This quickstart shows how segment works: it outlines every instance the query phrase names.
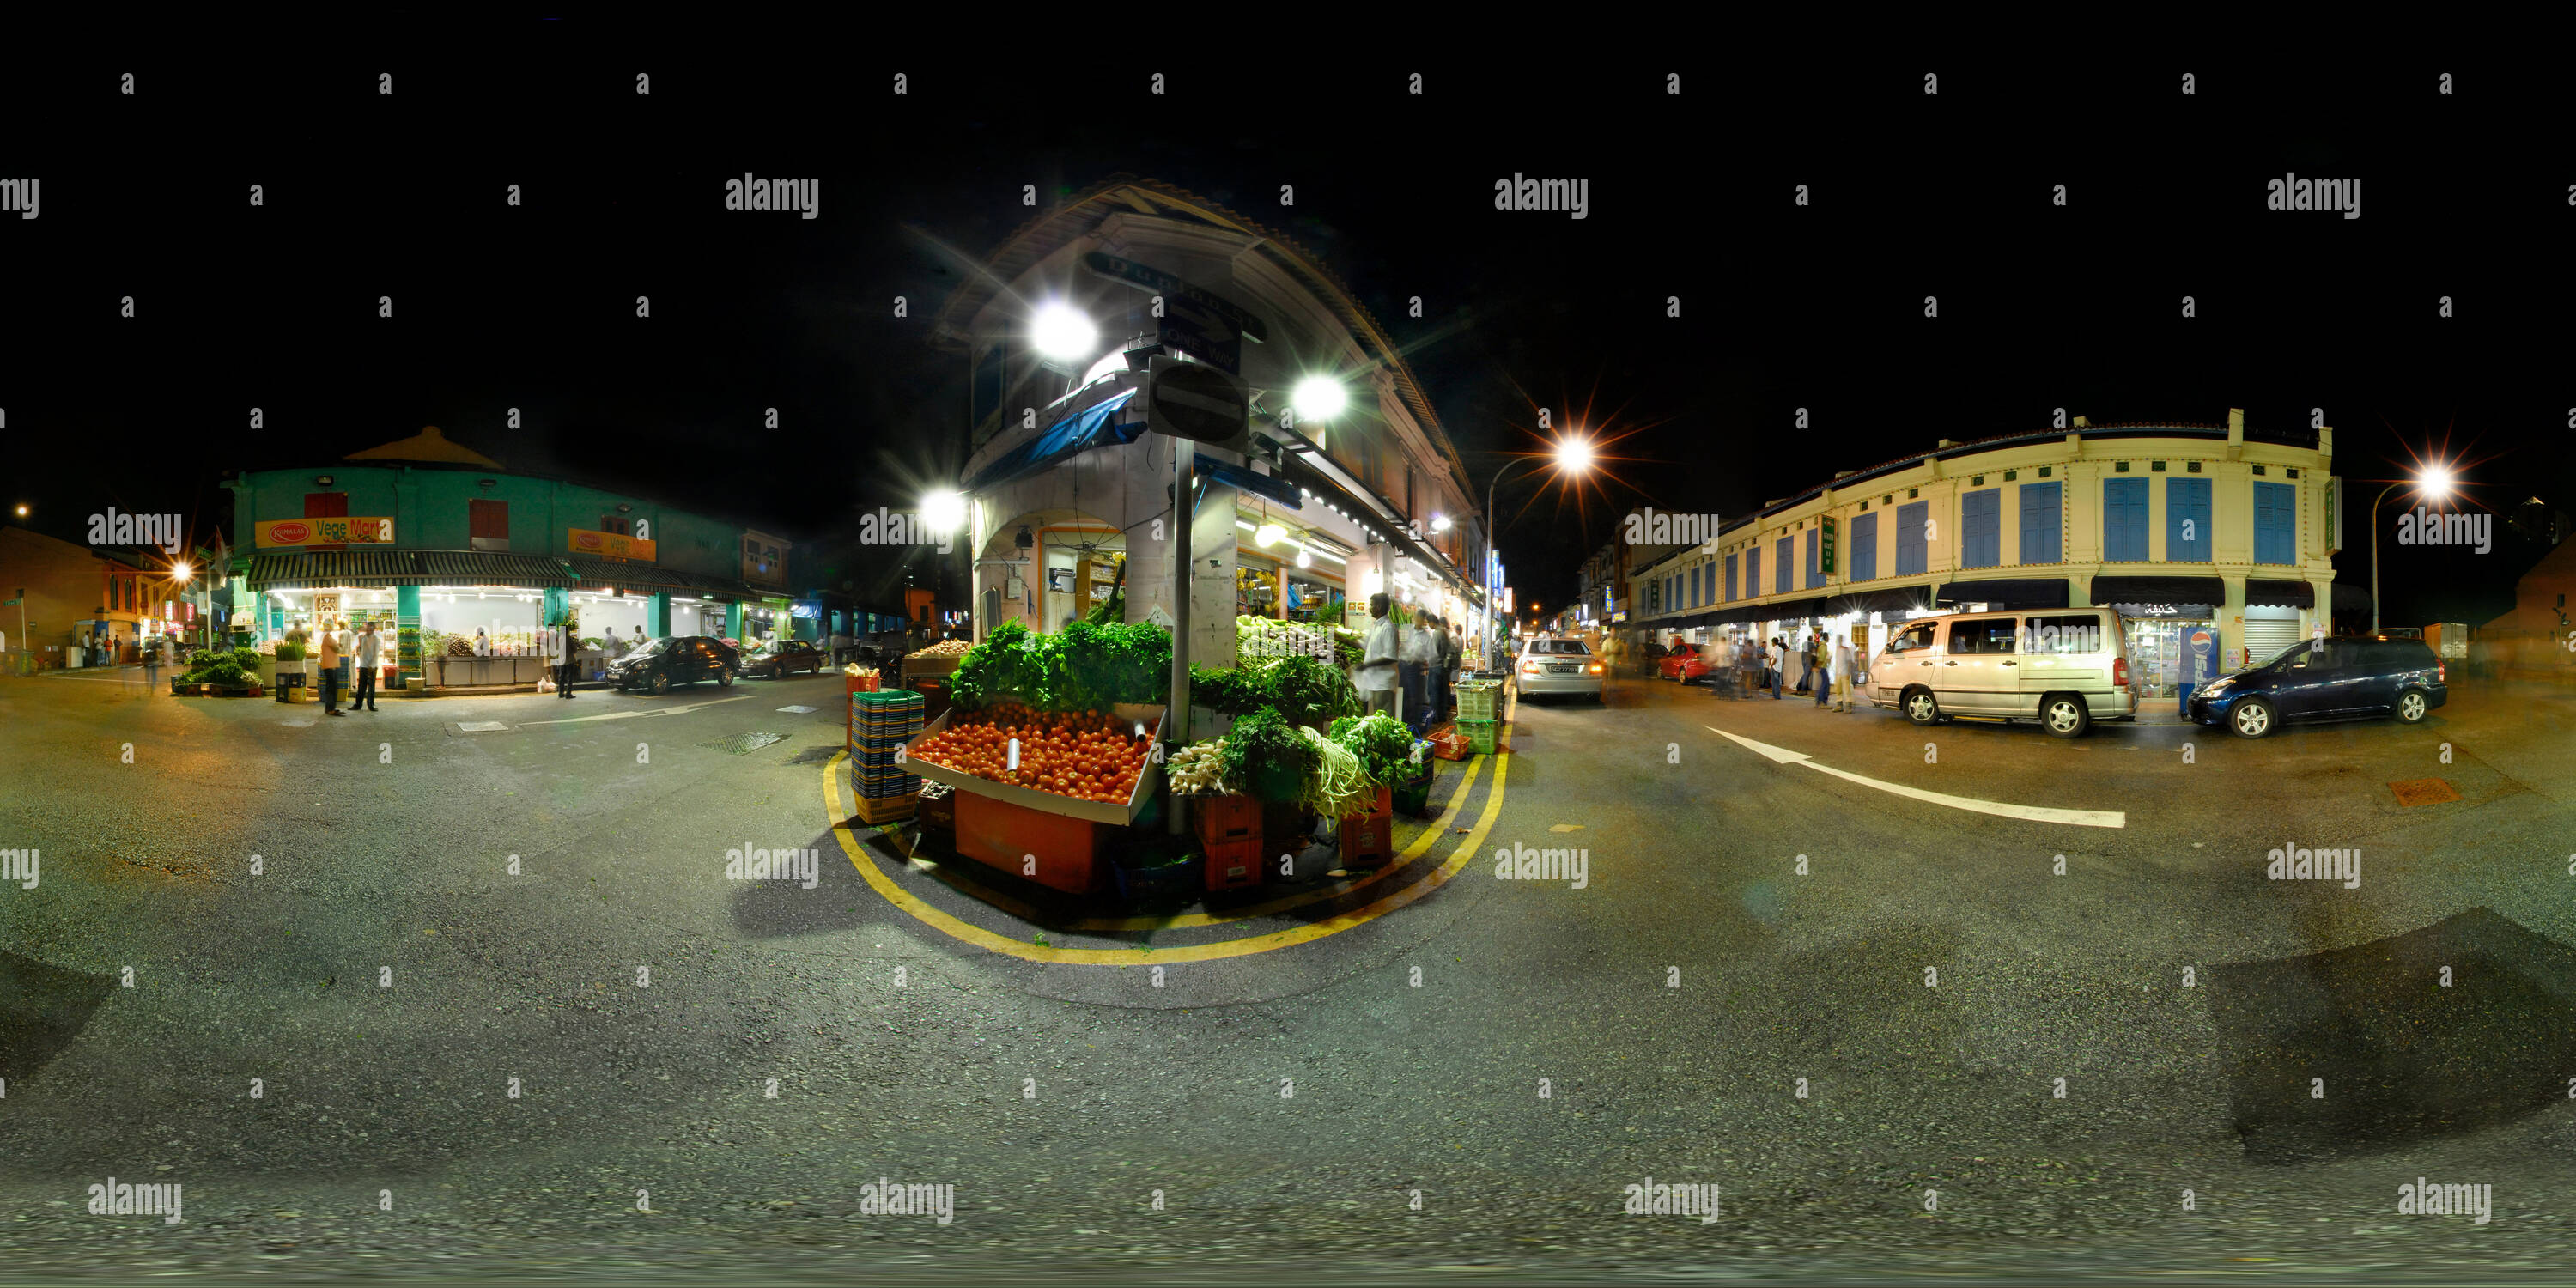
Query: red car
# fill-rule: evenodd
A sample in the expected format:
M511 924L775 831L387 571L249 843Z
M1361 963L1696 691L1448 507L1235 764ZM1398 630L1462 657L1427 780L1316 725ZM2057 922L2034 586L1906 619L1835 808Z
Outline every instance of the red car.
M1660 670L1662 678L1685 684L1694 682L1708 675L1713 670L1700 649L1684 646L1663 658Z

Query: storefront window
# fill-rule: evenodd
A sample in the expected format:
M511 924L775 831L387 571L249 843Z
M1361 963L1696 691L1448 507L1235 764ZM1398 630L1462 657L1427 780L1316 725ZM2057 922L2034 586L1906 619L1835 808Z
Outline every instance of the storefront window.
M2180 697L2181 686L2195 682L2195 656L2205 651L2208 660L2200 665L2205 678L2215 678L2217 653L2215 620L2209 605L2123 605L2118 607L2126 624L2133 679L2140 699Z

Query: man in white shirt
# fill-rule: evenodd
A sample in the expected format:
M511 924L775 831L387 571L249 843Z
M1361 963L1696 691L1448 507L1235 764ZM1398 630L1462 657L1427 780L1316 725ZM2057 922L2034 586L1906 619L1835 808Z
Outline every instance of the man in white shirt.
M1768 648L1767 657L1769 687L1772 691L1771 697L1776 701L1782 699L1782 675L1787 657L1785 646L1781 638L1774 635Z
M1849 634L1837 638L1833 652L1832 671L1834 709L1844 713L1852 712L1852 688L1856 671L1856 655Z
M356 684L350 706L351 710L377 711L375 699L381 652L381 639L372 621L363 624L355 644Z
M1369 712L1394 714L1398 664L1397 658L1398 646L1396 629L1390 614L1390 599L1382 593L1370 596L1369 605L1372 621L1364 638L1363 659L1354 676L1354 686L1361 694Z

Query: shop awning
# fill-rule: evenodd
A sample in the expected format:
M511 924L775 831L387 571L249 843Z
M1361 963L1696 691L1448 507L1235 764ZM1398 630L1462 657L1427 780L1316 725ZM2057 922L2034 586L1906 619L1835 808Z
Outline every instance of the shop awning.
M254 555L246 580L254 591L438 585L485 585L535 588L571 586L575 579L554 559L494 552L455 552L388 550L349 550Z
M1196 453L1194 468L1199 474L1269 499L1291 509L1303 509L1298 486L1281 477L1258 474L1247 466L1229 463L1202 453Z
M2069 588L2065 577L1954 581L1933 586L1939 605L1948 606L1969 603L1985 603L1994 608L2007 609L2063 608L2069 604Z
M2246 583L2246 601L2249 606L2284 607L2311 609L2314 605L2313 589L2308 582L2300 581L2249 579Z
M578 576L574 589L586 592L599 592L612 589L645 593L693 593L697 588L687 575L651 564L622 563L583 555L566 555L561 561Z
M1121 426L1113 423L1115 415L1139 392L1131 388L1120 392L1060 422L1000 456L966 482L965 491L978 492L1039 473L1066 459L1094 447L1130 443L1145 431L1141 420Z
M2094 576L2090 584L2090 600L2096 605L2141 604L2173 604L2220 605L2226 602L2223 582L2218 577L2164 576Z

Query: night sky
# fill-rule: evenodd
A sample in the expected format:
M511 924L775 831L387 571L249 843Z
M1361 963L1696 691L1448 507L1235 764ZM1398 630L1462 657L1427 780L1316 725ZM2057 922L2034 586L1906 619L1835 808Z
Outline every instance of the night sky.
M928 345L929 323L963 271L1029 217L1021 184L1054 198L1122 172L1178 184L1292 236L1353 285L1410 359L1479 486L1510 454L1534 449L1539 408L1614 441L1612 475L1577 493L1506 484L1502 549L1522 601L1562 602L1581 558L1638 505L1727 515L1935 444L2045 428L2055 407L2092 418L2301 425L2322 406L2355 510L2418 457L2464 461L2473 504L2502 509L2532 494L2576 510L2576 453L2558 308L2571 176L2527 147L2538 122L2561 119L2542 85L2490 60L2278 64L2187 59L2104 75L1932 51L1903 60L1572 59L1542 69L1351 48L1266 69L1215 56L1121 54L1105 18L1099 47L1043 69L967 61L946 43L820 41L790 54L712 36L555 23L491 24L437 36L309 32L214 59L197 42L70 42L0 82L11 142L0 175L43 180L39 219L0 218L0 400L8 448L3 503L34 505L33 526L78 540L95 510L181 511L212 533L223 469L325 463L430 425L516 469L621 487L826 547L861 509L908 505L962 464L965 361ZM2501 541L2494 556L2432 575L2392 543L2382 552L2391 618L2489 617L2538 550ZM2264 210L2263 183L2288 171L2363 181L2363 217ZM723 210L722 181L743 174L820 179L821 218ZM1493 210L1493 181L1518 173L1589 180L1590 217ZM799 578L882 589L901 568L854 563ZM2367 560L2347 549L2342 579L2367 584Z

